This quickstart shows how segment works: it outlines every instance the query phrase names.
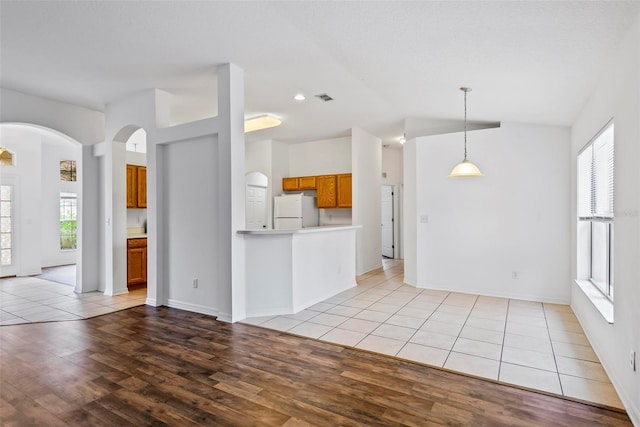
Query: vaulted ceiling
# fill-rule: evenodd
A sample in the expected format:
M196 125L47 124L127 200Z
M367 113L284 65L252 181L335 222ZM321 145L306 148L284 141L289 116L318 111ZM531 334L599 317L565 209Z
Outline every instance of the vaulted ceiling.
M345 135L352 126L358 126L392 143L402 134L404 118L462 119L463 107L460 85L474 88L468 98L470 120L571 125L601 73L605 72L610 56L640 12L639 1L497 1L351 2L127 1L41 2L3 0L0 4L0 83L3 87L101 110L105 104L140 90L157 87L173 94L172 119L177 123L216 115L216 65L232 61L245 70L247 116L269 112L284 119L280 127L255 133L251 137L297 142ZM335 99L325 103L312 95L326 93ZM292 97L301 91L308 99L297 103Z

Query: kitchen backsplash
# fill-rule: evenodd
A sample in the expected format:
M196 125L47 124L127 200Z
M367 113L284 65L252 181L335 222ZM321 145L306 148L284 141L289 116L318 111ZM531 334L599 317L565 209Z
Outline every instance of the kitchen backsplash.
M147 209L141 208L143 209L129 208L127 211L127 228L140 228L144 227L144 223L147 218Z
M352 225L352 209L319 209L319 226L334 225Z

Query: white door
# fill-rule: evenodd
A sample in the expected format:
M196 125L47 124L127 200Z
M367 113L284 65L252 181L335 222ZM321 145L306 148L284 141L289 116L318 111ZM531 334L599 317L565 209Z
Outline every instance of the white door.
M246 229L261 229L266 228L266 188L251 185L247 185L246 190Z
M393 203L393 186L389 185L383 185L381 195L381 228L382 250L382 256L390 258L394 258L394 226Z
M1 203L0 214L1 229L0 238L0 277L12 276L17 274L17 270L15 244L15 208L15 181L3 179L0 194L0 205Z

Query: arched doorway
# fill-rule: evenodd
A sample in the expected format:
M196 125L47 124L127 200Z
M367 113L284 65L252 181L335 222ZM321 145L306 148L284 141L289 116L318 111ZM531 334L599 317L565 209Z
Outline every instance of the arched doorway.
M147 211L146 196L147 192L146 177L146 133L144 129L135 125L129 125L120 130L116 135L113 141L113 182L114 194L113 207L114 229L113 242L114 260L113 267L114 293L133 292L146 294L147 276Z
M61 282L73 286L76 292L82 292L81 262L82 258L82 168L82 146L78 141L53 129L25 123L1 123L0 128L2 148L12 154L11 161L3 163L0 178L2 186L2 276L24 276L41 274L43 268L66 265L71 273L66 272Z

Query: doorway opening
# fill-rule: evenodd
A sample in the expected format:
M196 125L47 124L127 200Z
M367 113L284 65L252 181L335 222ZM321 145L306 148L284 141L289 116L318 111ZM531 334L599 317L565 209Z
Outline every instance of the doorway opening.
M383 258L395 259L395 246L394 242L395 238L394 221L395 223L394 212L394 185L382 185L381 194L381 232L382 254Z
M65 284L75 287L76 292L82 292L82 279L75 273L80 267L82 247L81 241L82 225L81 210L77 209L82 204L82 144L55 130L35 125L20 123L1 123L0 128L2 144L1 152L2 170L0 176L1 192L2 276L33 276L41 274L47 268L65 266Z

